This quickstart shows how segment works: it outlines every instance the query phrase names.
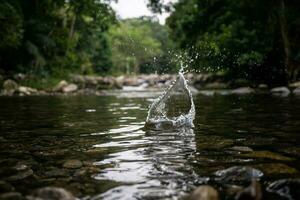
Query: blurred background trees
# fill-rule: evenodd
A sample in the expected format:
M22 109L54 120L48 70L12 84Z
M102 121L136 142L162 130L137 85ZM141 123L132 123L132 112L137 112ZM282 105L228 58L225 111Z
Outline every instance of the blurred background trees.
M178 70L178 53L183 51L190 70L198 72L222 72L230 79L242 78L257 82L265 82L271 84L283 84L299 78L300 64L300 4L298 0L179 0L172 4L164 4L164 0L149 0L149 6L156 12L167 11L172 14L167 20L166 25L160 25L156 19L145 17L135 19L117 20L108 0L103 1L93 0L42 0L1 0L0 5L0 69L7 73L13 73L20 72L40 77L66 76L71 73L105 75L109 74L162 73L172 73Z

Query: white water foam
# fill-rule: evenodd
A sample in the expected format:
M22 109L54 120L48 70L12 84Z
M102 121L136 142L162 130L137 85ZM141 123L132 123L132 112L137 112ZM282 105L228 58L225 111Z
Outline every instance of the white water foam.
M152 127L150 128L160 129L172 127L174 128L183 127L194 127L193 121L195 117L195 108L193 100L192 94L188 88L188 85L183 73L183 67L179 72L178 76L175 82L159 97L154 101L150 107L146 121L146 127Z

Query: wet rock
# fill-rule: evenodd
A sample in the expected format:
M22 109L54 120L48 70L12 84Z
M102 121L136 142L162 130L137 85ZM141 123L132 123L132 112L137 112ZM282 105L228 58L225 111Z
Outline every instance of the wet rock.
M28 170L21 171L14 175L8 177L7 180L7 181L11 181L12 182L22 180L33 175L33 171L32 169L28 169Z
M238 88L231 91L232 94L242 95L243 94L250 94L255 92L255 90L249 87L240 87L242 88Z
M245 146L235 146L231 148L231 150L243 152L251 152L254 150L249 147Z
M66 160L68 161L64 162L63 166L64 168L73 169L81 168L83 164L80 160Z
M251 167L245 166L235 166L226 169L215 172L216 177L217 176L216 180L221 182L222 183L230 183L228 184L236 183L249 182L254 179L258 179L262 177L264 173L259 170Z
M212 187L208 185L202 185L204 186L200 186L194 190L194 191L191 195L189 199L192 200L219 200L219 195L217 191Z
M70 84L62 88L62 91L65 93L70 93L74 92L78 90L78 86L77 85L72 83L73 84Z
M75 200L75 197L68 191L62 188L54 187L45 187L39 189L34 192L33 193L32 195L27 198L30 200Z
M60 81L53 89L54 92L62 92L63 88L67 86L68 86L68 82L64 80Z
M0 193L10 192L15 190L15 188L10 184L4 181L0 181Z
M281 154L268 151L251 151L253 152L248 152L250 153L239 155L243 157L256 158L269 159L281 161L290 161L294 159L289 157L288 157L281 155Z
M5 81L4 80L3 87L4 92L3 90L4 95L12 95L16 90L17 92L18 86L18 84L14 81L10 79L9 79Z
M286 95L290 94L290 90L286 87L277 87L272 89L271 88L271 93L276 94L282 95Z
M260 183L254 180L252 180L251 185L236 194L238 195L235 196L235 200L261 200L262 198L262 189Z
M268 163L264 164L259 164L254 166L262 170L265 174L269 176L273 176L277 174L282 174L289 175L296 174L299 172L294 168L290 167L285 164L279 163L271 163L267 164Z
M20 200L24 199L22 196L22 194L17 192L10 192L6 193L0 194L0 199L3 200Z
M300 179L283 179L276 181L269 184L266 190L269 192L275 193L290 200L295 200L299 199L300 195L300 189L299 191L300 185Z
M22 86L21 85L18 89L19 94L29 95L34 94L38 92L36 89L28 87Z
M294 88L293 93L295 95L299 95L300 97L300 87L295 89Z

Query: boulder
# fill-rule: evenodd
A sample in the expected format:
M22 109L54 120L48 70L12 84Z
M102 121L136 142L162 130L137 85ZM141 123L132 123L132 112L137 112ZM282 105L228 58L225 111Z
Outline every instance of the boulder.
M300 189L299 191L300 185L300 179L282 179L273 182L269 184L266 190L269 192L278 194L280 196L284 197L285 199L294 200L299 199L300 195Z
M62 92L63 88L67 86L68 86L68 82L64 80L60 81L53 89L54 92Z
M249 87L242 87L235 89L230 92L233 94L241 95L246 94L250 94L255 92L255 90Z
M290 94L290 90L286 87L278 87L271 89L271 93L275 94L286 95Z
M21 85L18 89L18 91L20 94L29 95L34 94L38 92L36 89L28 87L22 86Z
M194 190L189 199L192 200L219 200L219 195L217 191L217 190L212 187L208 185L203 185L201 186L200 186Z
M300 81L299 81L297 82L296 82L289 84L289 87L294 88L300 88Z
M83 164L80 160L68 160L64 162L63 166L64 168L73 169L81 168Z
M73 84L70 84L62 88L62 91L65 93L70 93L74 92L78 90L78 86L77 85L72 83Z
M18 91L18 84L14 81L10 79L6 80L5 80L3 84L3 88L5 96L6 95L12 95L17 89Z
M33 192L32 195L28 196L27 199L32 200L75 200L75 197L68 191L62 188L54 187L43 187L45 188L41 188Z

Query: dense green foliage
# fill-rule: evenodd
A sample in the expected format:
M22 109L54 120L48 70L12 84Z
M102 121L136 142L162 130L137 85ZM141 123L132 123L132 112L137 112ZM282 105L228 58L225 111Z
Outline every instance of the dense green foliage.
M69 71L86 73L90 71L103 72L107 72L111 63L111 54L106 33L110 25L115 21L114 14L109 5L101 1L89 0L64 1L58 0L45 0L41 1L33 0L2 0L0 4L0 23L1 27L0 34L0 68L6 71L23 71L23 72L47 76L49 74L63 75Z
M122 20L119 24L111 28L110 33L110 38L112 50L113 72L126 73L128 74L133 73L151 73L156 72L161 73L175 71L176 67L172 61L169 52L173 46L169 39L166 27L161 25L153 19L144 17L143 18Z
M170 27L173 40L177 43L178 47L186 50L191 58L193 58L192 67L197 70L204 71L217 71L223 69L229 72L231 78L240 77L258 81L266 81L272 83L282 83L288 79L296 79L300 68L299 62L300 58L300 3L296 0L242 0L179 0L174 6L170 17L167 21L167 25ZM158 11L162 6L161 1L157 0L150 1L153 10Z

